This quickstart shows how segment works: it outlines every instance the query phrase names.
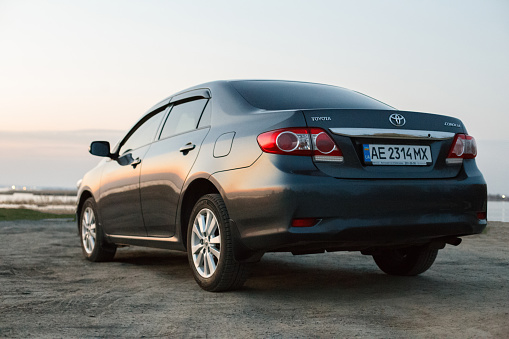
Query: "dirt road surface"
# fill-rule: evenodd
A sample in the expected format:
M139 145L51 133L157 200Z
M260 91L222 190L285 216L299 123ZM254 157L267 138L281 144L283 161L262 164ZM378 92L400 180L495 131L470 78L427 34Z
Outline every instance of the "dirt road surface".
M440 252L436 262L430 270L418 277L390 277L378 270L370 256L346 252L299 256L283 253L266 255L253 268L252 275L242 290L226 293L203 292L194 281L184 253L131 247L120 249L112 263L89 263L82 258L75 224L69 221L0 222L0 337L135 337L236 338L267 337L272 338L401 337L509 338L509 223L491 222L486 234L465 238L459 247L448 246Z

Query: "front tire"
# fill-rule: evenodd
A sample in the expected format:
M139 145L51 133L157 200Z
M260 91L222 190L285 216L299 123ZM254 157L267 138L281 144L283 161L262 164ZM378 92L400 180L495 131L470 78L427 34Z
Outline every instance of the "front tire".
M193 208L188 226L187 239L187 250L189 263L195 279L199 286L207 291L216 292L238 289L243 285L247 278L248 270L246 264L239 263L234 260L233 247L233 240L229 216L223 200L219 194L208 194L199 199Z
M108 261L112 260L116 252L116 247L114 244L110 244L105 241L105 237L99 222L98 223L97 211L94 199L89 197L84 203L81 209L80 220L80 240L83 255L88 260L94 262Z
M431 249L419 247L413 247L409 248L388 250L373 255L374 260L378 267L384 272L390 275L407 276L414 276L422 273L429 269L435 261L438 251L437 249Z

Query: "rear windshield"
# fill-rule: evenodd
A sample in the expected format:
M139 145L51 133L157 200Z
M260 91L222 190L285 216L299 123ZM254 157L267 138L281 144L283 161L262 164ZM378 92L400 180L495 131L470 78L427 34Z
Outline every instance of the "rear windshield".
M297 82L253 80L254 81L232 81L231 83L236 90L253 106L261 109L272 110L305 109L331 108L348 109L381 109L385 110L394 108L379 101L357 92L342 88L333 86L318 84Z

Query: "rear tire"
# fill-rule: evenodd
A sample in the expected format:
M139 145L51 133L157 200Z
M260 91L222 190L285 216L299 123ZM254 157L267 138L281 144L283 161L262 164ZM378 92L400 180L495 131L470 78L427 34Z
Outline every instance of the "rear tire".
M219 194L208 194L199 199L192 211L188 226L187 241L187 250L189 263L195 279L199 286L206 291L217 292L239 289L247 279L248 272L248 268L247 264L239 263L235 261L233 251L233 240L229 216L223 200Z
M90 261L95 262L109 261L112 260L116 252L116 245L105 242L105 237L98 219L97 209L93 198L88 198L84 203L81 209L79 229L82 252L85 258Z
M429 269L435 261L438 251L437 249L431 249L419 247L412 247L403 249L387 250L373 255L374 260L378 267L384 272L390 275L407 276L414 276L422 273Z

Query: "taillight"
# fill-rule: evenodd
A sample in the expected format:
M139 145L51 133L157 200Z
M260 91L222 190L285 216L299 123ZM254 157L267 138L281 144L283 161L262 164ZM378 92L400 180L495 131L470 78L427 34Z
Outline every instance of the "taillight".
M468 135L462 134L456 134L455 138L453 142L446 161L447 164L453 164L462 163L463 159L472 159L476 157L477 153L477 146L474 137Z
M257 139L260 146L263 151L268 153L300 155L311 155L311 144L309 138L309 134L307 128L293 128L289 129L281 129L268 132L259 135Z
M313 160L319 162L343 162L343 156L341 150L337 146L333 140L323 129L317 128L311 128L310 133L312 141L313 151Z
M312 156L314 161L321 162L343 162L343 157L342 152L336 145L331 137L321 128L287 128L270 131L260 134L257 139L260 146L263 151L269 153L308 156Z

